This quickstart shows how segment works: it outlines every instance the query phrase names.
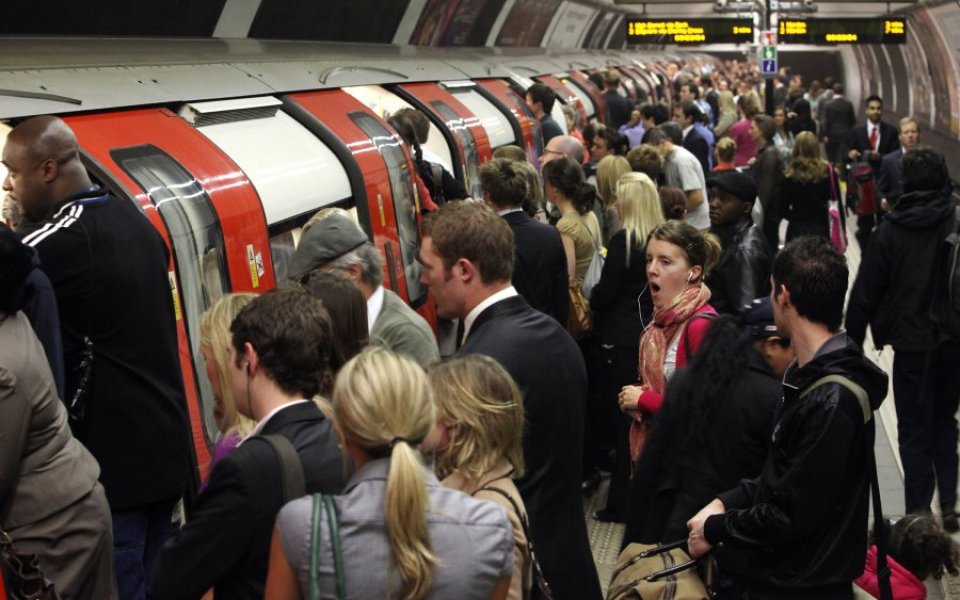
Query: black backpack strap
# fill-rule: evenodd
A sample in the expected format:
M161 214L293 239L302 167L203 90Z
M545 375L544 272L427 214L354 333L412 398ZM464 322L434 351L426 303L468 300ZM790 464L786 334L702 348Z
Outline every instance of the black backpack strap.
M305 495L305 481L303 469L298 453L288 438L282 435L274 434L273 435L257 436L267 442L273 449L280 463L282 475L284 503L288 502Z

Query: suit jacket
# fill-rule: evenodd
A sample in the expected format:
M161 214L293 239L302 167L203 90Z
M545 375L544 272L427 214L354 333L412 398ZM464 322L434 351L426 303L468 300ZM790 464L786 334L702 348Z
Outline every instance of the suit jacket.
M603 93L607 114L607 126L615 130L619 130L621 126L629 122L633 107L630 101L615 91L607 91Z
M287 500L283 495L283 475L279 460L271 446L263 440L251 437L215 466L208 483L187 522L177 535L166 543L156 560L151 580L152 597L156 600L183 600L199 598L212 587L217 598L258 600L263 597L272 531L276 515ZM296 449L303 468L306 493L340 493L345 483L341 454L333 427L313 401L288 406L274 415L264 426L261 435L278 434L288 438Z
M843 144L850 130L857 121L852 103L841 96L837 96L828 101L822 108L823 112L822 119L822 130L831 143L838 144Z
M520 295L524 297L532 307L553 317L562 325L566 325L569 306L568 279L566 257L560 235L557 229L535 220L521 210L502 215L514 232L515 250L515 258L512 282Z
M897 199L902 193L900 161L903 155L902 147L883 156L881 160L880 170L877 176L877 190L879 198L886 198L891 204L896 202Z
M701 165L705 176L710 171L709 162L709 156L710 152L708 143L705 137L694 127L684 136L682 146L693 154L697 158Z
M875 174L880 171L882 157L900 148L898 133L895 127L882 121L879 125L880 129L880 138L878 144L878 152L881 158L876 160L871 159L868 161ZM867 153L872 148L869 142L867 123L862 123L852 128L849 132L843 154L845 161L849 162L847 155L851 149L858 150L862 155Z
M393 291L384 289L384 298L382 308L373 325L371 332L371 343L379 344L395 352L407 355L424 367L439 360L439 351L437 341L427 321L409 306Z
M478 315L459 354L484 354L497 360L514 378L523 396L526 420L524 439L525 475L516 482L527 509L538 559L557 600L591 600L600 598L600 586L587 535L580 485L582 476L582 455L587 385L585 364L576 343L559 323L533 308L519 295L493 304Z
M622 229L610 238L600 280L593 289L589 301L595 324L595 331L601 344L637 347L645 324L650 322L653 309L651 296L647 291L646 264L644 251L645 240L632 240L629 267L627 263L627 249L626 230Z

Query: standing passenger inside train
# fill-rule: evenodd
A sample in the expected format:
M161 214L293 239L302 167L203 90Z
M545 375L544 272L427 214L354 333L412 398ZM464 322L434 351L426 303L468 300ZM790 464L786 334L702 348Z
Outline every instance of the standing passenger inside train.
M525 213L520 206L527 193L528 181L519 163L502 159L494 159L481 166L480 175L484 200L494 210L503 217L513 231L514 253L513 285L532 307L555 318L562 325L566 325L569 306L567 263L561 236L555 228L537 221Z
M749 176L735 170L717 174L709 179L711 232L720 239L722 250L718 263L706 281L712 293L711 302L718 312L725 314L739 314L754 298L767 295L770 289L769 280L772 256L769 246L759 226L754 223L751 213L757 192L757 187Z
M612 236L600 279L589 298L599 345L599 359L595 363L597 373L592 374L599 396L594 408L604 412L605 438L615 437L612 441L615 455L606 507L595 512L592 517L602 521L622 521L624 517L630 467L628 440L630 418L618 411L616 399L622 387L636 381L639 340L646 323L650 322L653 307L646 276L646 259L644 251L649 232L663 223L664 219L656 186L646 174L630 172L622 176L617 183L617 207L625 227Z
M525 97L527 105L533 113L534 117L539 121L542 139L544 146L552 139L557 136L563 135L563 131L553 118L551 112L557 96L550 87L543 83L537 82L530 86L526 91Z
M302 236L288 270L289 278L303 282L313 270L339 271L357 285L367 301L367 320L371 343L385 346L397 352L409 355L423 366L440 359L436 339L428 323L412 309L394 292L383 287L383 269L380 251L368 241L367 236L350 217L339 213L331 213L318 221Z
M233 451L255 426L255 422L238 411L237 404L230 381L230 355L229 350L231 343L230 325L238 313L255 298L255 294L240 293L224 295L202 315L200 326L200 349L203 356L207 374L214 397L213 416L219 432L211 458L209 469L211 473L217 463ZM201 487L201 491L205 488L210 475Z
M2 156L9 173L2 186L32 219L43 223L23 240L36 250L57 296L65 358L66 401L74 434L100 462L102 482L112 511L115 565L121 599L143 599L147 593L145 581L157 552L170 533L175 504L196 485L191 476L188 420L178 354L174 311L170 299L167 250L159 234L133 203L120 199L93 183L81 161L78 142L72 130L59 117L43 116L24 121L10 132Z
M458 357L431 367L428 372L436 400L437 414L435 427L421 445L421 450L432 453L436 458L436 469L444 487L460 490L477 498L495 502L506 510L513 530L514 548L514 567L510 585L509 600L529 599L534 583L527 511L513 480L524 474L522 438L524 426L524 410L522 397L514 381L502 366L490 357L475 354Z
M347 363L337 377L333 398L334 413L343 446L358 469L347 484L343 494L335 497L306 496L291 501L278 513L272 543L265 600L298 600L302 598L441 600L452 598L502 600L507 597L513 571L514 541L506 511L498 505L443 487L424 464L417 447L433 429L435 419L434 395L424 371L410 359L378 347L370 347Z
M557 321L530 307L511 285L514 250L509 226L488 207L475 203L451 203L425 218L421 258L424 265L422 280L436 300L439 316L465 320L465 341L458 354L482 353L495 359L511 374L523 395L526 421L524 440L525 475L516 481L529 515L538 558L556 600L595 600L600 598L600 586L587 535L581 492L582 455L587 384L584 362L575 342Z
M335 351L330 317L319 301L300 288L274 289L256 298L240 311L231 326L229 381L242 415L259 422L249 436L216 466L187 523L160 551L151 579L151 597L157 600L195 600L213 589L215 597L250 600L263 598L271 534L276 514L287 500L286 489L298 487L288 473L299 465L302 477L299 489L291 489L291 493L338 493L345 485L342 458L334 428L313 401L314 395L329 393L333 378L331 364Z
M404 108L397 111L395 115L409 120L412 125L417 141L422 153L425 174L421 174L437 205L450 201L468 199L469 195L462 183L458 180L441 164L438 157L428 150L426 146L430 132L430 121L424 113L412 108Z
M71 433L66 409L58 396L52 375L41 346L22 310L34 290L27 277L33 268L33 252L4 227L0 225L0 504L5 508L0 515L0 535L9 537L14 547L37 557L42 574L54 583L56 590L64 600L115 599L117 595L113 569L111 523L109 509L102 485L97 481L100 470L95 458ZM0 583L14 584L5 571ZM8 589L11 599L15 589Z

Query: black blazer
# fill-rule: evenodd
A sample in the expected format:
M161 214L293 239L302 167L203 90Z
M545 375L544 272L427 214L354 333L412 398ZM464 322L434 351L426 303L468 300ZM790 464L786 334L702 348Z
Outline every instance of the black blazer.
M694 127L683 138L682 146L693 154L699 161L705 175L709 173L709 146L705 138Z
M877 179L877 190L879 198L885 198L893 204L902 193L900 162L903 155L902 148L898 148L897 150L883 156Z
M595 600L601 597L599 581L588 540L581 493L582 459L587 381L585 364L577 344L558 322L531 307L522 297L516 296L494 303L478 316L458 354L484 354L497 360L514 378L523 396L526 420L523 445L526 472L516 483L528 511L538 559L557 600Z
M882 157L899 149L900 145L897 129L888 123L880 121L880 139L878 145L878 149L881 159L868 161L873 170L875 174L879 172L881 164ZM844 152L844 160L849 162L848 154L850 150L854 149L865 155L871 148L869 142L867 124L861 123L850 130Z
M272 447L265 441L251 437L216 465L204 490L187 522L178 535L167 542L157 557L151 579L151 597L155 600L185 600L199 598L213 586L217 598L244 599L262 599L264 592L271 537L276 515L284 504L281 466ZM307 493L340 493L345 483L342 458L331 422L326 419L313 401L288 407L277 413L266 423L261 435L279 434L289 438L301 459Z
M515 244L515 258L512 282L520 295L524 297L532 307L554 317L562 325L566 326L569 303L568 280L566 257L560 235L557 229L535 220L521 210L503 215L513 232Z
M626 230L621 230L610 238L607 248L607 254L600 280L591 292L590 306L594 319L596 332L602 344L637 347L645 324L650 322L653 309L651 296L647 288L644 241L635 244L631 250L630 265L626 265Z
M836 96L823 105L823 113L821 120L825 137L833 144L844 144L847 136L856 121L855 111L851 102L841 96Z

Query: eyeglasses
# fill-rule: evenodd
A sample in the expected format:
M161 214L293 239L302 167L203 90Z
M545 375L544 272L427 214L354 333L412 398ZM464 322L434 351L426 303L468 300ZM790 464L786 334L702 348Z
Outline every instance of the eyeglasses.
M544 149L543 154L546 155L548 154L565 155L564 152L559 151L551 149Z

